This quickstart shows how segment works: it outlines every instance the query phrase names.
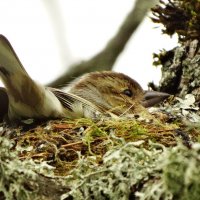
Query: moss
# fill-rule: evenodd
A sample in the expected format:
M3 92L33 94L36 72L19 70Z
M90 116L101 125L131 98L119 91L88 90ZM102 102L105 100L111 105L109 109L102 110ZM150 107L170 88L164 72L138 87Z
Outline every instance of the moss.
M183 123L187 119L194 120L195 100L191 95L184 99L179 98L172 101L166 102L164 107L155 108L148 111L152 114L145 114L141 116L126 116L119 118L104 118L97 120L86 119L68 120L54 120L33 124L23 125L17 128L6 127L5 123L1 129L0 138L3 140L10 138L9 146L0 148L0 153L5 151L6 158L3 162L4 156L0 157L0 170L2 168L0 181L6 185L2 189L6 196L13 190L12 195L16 195L14 187L26 199L29 195L31 200L33 194L37 198L42 199L38 192L42 185L49 184L49 179L44 183L38 185L40 181L38 174L49 177L54 181L51 191L55 188L54 184L61 182L64 189L55 196L57 197L49 199L59 199L61 194L63 198L86 199L131 199L135 198L140 199L171 199L168 197L175 197L180 200L179 193L185 192L185 196L189 196L191 191L195 196L199 193L198 186L198 181L188 185L183 182L187 179L184 170L189 170L189 173L193 174L193 166L198 164L197 152L200 150L193 148L192 142L198 140L200 132L196 123L192 122L190 126ZM4 165L6 159L11 163L15 163L9 169ZM23 181L31 181L35 184L23 184ZM177 146L177 139L186 145L184 147L181 143ZM196 171L194 171L195 176L200 180ZM176 177L182 182L176 181ZM24 185L32 186L27 188ZM17 196L17 199L24 199ZM176 169L180 169L178 173Z
M121 140L115 138L122 138L124 141L129 142L141 140L145 140L145 147L150 139L156 142L160 142L166 145L174 145L176 142L173 135L174 133L174 127L167 126L152 120L146 122L145 120L141 119L128 118L110 119L102 119L104 120L94 121L90 119L66 120L55 120L39 124L34 128L28 130L24 133L23 129L27 129L29 125L14 130L19 133L14 135L9 131L11 130L4 129L4 134L8 137L12 136L12 140L15 141L15 146L23 146L25 149L19 153L19 158L23 160L33 158L31 159L42 161L48 161L48 163L55 167L56 174L61 175L68 174L78 161L79 157L77 152L81 152L81 155L88 156L95 155L100 162L104 154L109 150L116 147L122 143Z
M175 199L194 199L194 200L199 198L200 190L200 185L199 178L200 170L198 166L199 166L200 162L198 158L199 154L200 147L199 144L195 144L191 150L189 150L183 146L174 148L167 157L165 163L166 164L163 170L164 171L163 176L163 178L167 187L167 190L171 191L173 194Z

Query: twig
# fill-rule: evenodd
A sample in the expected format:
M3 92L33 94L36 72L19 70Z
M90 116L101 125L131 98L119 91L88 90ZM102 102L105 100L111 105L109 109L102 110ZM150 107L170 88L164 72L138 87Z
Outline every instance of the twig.
M137 0L133 8L130 12L113 38L111 38L104 49L92 58L90 60L82 62L76 65L72 65L65 73L58 78L52 82L48 84L49 86L54 87L61 87L67 83L68 83L74 79L87 72L95 71L110 70L111 70L116 60L124 48L131 36L145 17L148 10L155 4L156 0L148 0L150 1L142 0Z

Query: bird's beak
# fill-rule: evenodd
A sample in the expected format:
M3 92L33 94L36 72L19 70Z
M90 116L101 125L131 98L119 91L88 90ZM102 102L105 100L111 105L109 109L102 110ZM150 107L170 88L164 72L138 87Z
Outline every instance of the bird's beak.
M153 91L145 91L144 96L142 101L142 105L145 107L149 107L153 106L158 103L159 103L170 96L170 94L161 92Z

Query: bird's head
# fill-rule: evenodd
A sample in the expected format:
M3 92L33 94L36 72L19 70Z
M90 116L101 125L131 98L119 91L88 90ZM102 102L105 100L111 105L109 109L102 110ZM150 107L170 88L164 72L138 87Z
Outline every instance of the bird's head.
M83 76L72 84L69 92L73 93L84 98L98 106L105 111L111 111L117 114L123 113L127 111L129 113L133 113L137 110L138 106L142 105L145 107L149 107L161 101L170 95L163 93L151 91L144 91L140 85L134 80L128 76L124 74L110 71L105 71L103 72L95 72L87 74Z

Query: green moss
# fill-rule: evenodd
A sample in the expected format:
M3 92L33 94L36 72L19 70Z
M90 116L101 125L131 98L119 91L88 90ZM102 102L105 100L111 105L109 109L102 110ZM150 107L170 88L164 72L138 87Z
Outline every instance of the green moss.
M15 142L15 146L8 146L5 151L5 145L0 146L0 153L6 151L7 159L11 165L7 165L7 162L4 156L0 157L0 170L2 168L0 181L5 184L2 188L3 193L14 195L11 190L17 189L22 197L17 199L27 199L33 195L38 198L37 187L38 189L37 173L39 169L41 175L46 174L43 169L45 169L43 161L47 161L51 168L47 168L48 174L54 182L61 182L65 189L62 191L63 197L72 197L76 200L87 199L159 199L168 200L173 198L181 199L180 193L187 197L191 196L194 200L199 193L199 171L195 169L199 165L198 157L199 149L191 145L191 141L195 141L198 137L200 132L194 122L190 127L183 124L180 119L177 124L167 123L171 116L175 117L174 122L182 113L178 104L170 105L164 107L164 113L162 113L162 107L158 108L154 108L154 112L149 110L150 114L145 114L141 116L128 116L120 118L103 118L95 121L90 119L64 120L54 120L38 124L34 128L28 129L29 125L14 130L15 134L11 128L2 128L2 135L12 138L10 141ZM29 188L24 187L26 180L34 182L33 187ZM176 147L179 136L181 141L191 148L189 149L180 144ZM179 99L177 103L184 102L184 100ZM169 113L167 119L164 114ZM178 128L180 135L176 135ZM189 114L193 114L188 111L187 106L186 108Z
M200 167L199 169L200 162L198 158L200 149L200 144L195 144L193 148L190 150L182 146L177 147L171 150L169 154L167 155L165 163L165 166L163 170L163 178L165 182L167 189L168 190L172 193L175 199L185 200L189 199L194 200L198 199L200 194Z

